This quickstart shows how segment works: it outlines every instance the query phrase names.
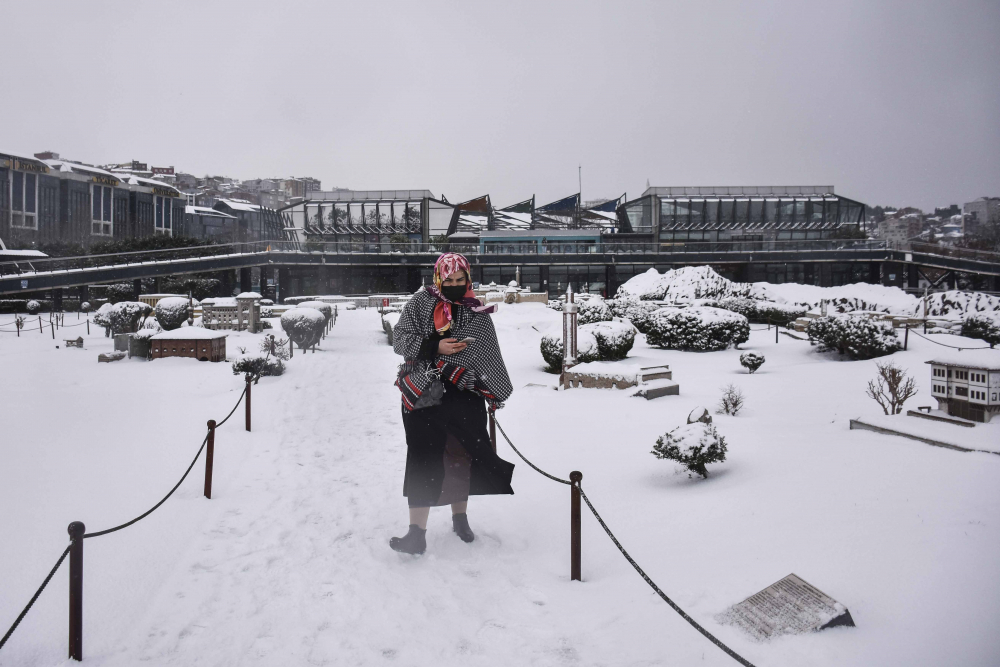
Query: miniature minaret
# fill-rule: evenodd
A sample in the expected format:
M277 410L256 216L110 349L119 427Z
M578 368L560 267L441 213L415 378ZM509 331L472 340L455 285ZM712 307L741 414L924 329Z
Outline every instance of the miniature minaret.
M516 275L515 280L519 288L521 285L521 270L520 266L516 266Z
M567 287L566 300L563 309L563 370L564 372L578 363L577 356L577 328L578 306L574 301L574 295L571 284Z

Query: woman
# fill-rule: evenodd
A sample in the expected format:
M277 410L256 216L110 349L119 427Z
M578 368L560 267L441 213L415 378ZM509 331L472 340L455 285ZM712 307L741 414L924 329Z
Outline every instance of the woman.
M513 391L498 345L495 330L489 315L496 311L496 306L486 306L476 298L471 286L469 261L458 253L444 253L435 263L433 285L420 291L406 304L393 331L394 351L404 357L396 383L402 394L402 409L407 448L403 495L408 499L410 523L407 535L390 539L391 549L410 554L422 554L426 547L426 524L431 506L452 505L453 529L467 544L475 539L467 518L468 495L514 494L510 484L514 465L497 457L487 431L487 402L490 410L498 409Z

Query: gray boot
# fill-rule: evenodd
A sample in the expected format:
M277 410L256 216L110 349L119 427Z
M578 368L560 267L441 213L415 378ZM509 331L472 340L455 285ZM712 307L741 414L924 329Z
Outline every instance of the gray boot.
M467 513L457 513L453 515L453 530L464 542L469 543L474 542L475 536L469 524Z
M415 524L410 524L408 533L403 537L392 537L390 540L390 547L396 551L416 555L422 554L426 549L426 529L421 529Z

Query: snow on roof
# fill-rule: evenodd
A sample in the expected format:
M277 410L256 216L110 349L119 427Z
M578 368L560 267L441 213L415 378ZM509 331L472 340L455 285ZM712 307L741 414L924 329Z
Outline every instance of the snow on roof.
M238 210L251 212L255 212L259 211L261 207L245 200L231 199L222 198L218 203L222 203L234 210Z
M185 208L185 213L188 214L206 215L216 217L232 219L236 219L236 217L217 210L212 208L200 206L187 205Z
M147 187L156 187L168 189L174 192L176 196L180 197L181 195L180 191L176 188L161 180L149 179L133 175L122 175L125 181L131 185L135 185Z
M79 172L87 174L103 176L117 180L122 180L120 175L99 168L59 159L41 160L52 169L61 172Z
M263 298L261 294L251 291L246 292L242 292L236 296L236 299L259 299Z
M151 337L151 340L188 340L215 339L227 337L228 333L216 330L211 330L200 327L183 327L178 329L157 334Z
M953 367L972 368L993 371L1000 371L1000 350L986 349L968 349L960 351L956 350L939 354L925 363L929 364Z

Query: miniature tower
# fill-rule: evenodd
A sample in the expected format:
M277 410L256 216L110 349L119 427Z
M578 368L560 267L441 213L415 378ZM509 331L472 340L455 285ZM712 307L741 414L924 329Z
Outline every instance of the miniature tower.
M563 370L564 372L578 363L577 356L577 328L578 306L574 301L574 295L571 284L567 287L566 300L563 309Z
M516 275L515 280L517 284L518 287L521 287L521 270L520 266L516 266Z

